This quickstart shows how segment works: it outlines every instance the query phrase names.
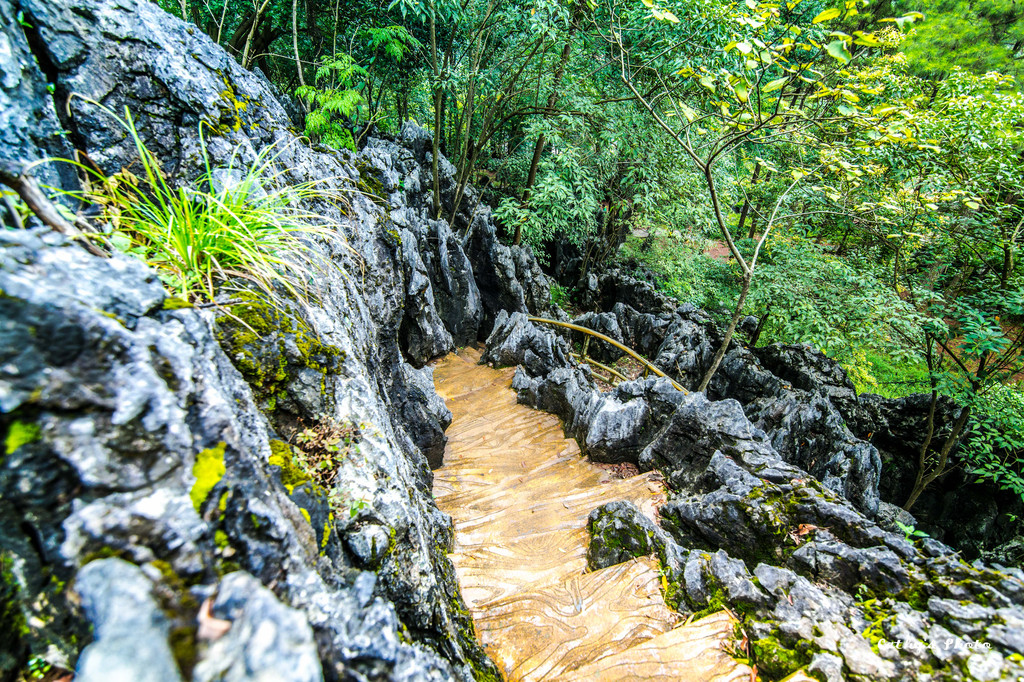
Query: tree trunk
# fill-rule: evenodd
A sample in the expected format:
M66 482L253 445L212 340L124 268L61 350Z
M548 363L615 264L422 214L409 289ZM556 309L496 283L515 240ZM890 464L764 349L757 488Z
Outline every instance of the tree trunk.
M537 139L526 184L521 200L524 205L528 201L530 192L535 183L540 160L546 143L545 135L541 133ZM568 61L571 54L571 42L567 40L563 47L559 64L555 73L551 91L547 100L547 110L552 109L557 102L558 90ZM513 245L519 245L521 241L521 225L517 225L513 241Z
M439 166L438 162L439 152L439 138L442 133L442 120L441 109L443 100L441 89L435 91L434 101L435 111L434 131L432 143L432 157L431 166L433 190L432 195L432 206L435 219L440 219L441 215L440 189L439 178Z
M233 34L225 47L230 52L235 55L239 54L242 50L247 38L250 36L254 26L259 20L255 12L248 12Z
M958 443L971 412L970 407L963 407L955 423L940 452L938 461L931 471L925 472L924 467L919 467L917 478L911 493L903 507L903 509L909 512L916 502L923 491L933 482L948 471L947 466L949 456L953 449Z
M31 176L9 164L5 163L0 166L0 183L13 189L29 209L48 227L76 241L92 254L101 257L108 257L105 253L85 237L83 232L94 230L81 218L75 218L73 223L65 219Z
M1013 245L1009 243L1004 242L1003 249L1004 253L1002 269L1000 280L1000 288L1005 291L1007 289L1010 278L1014 268L1014 260Z
M771 304L769 303L764 313L760 318L751 339L748 347L752 349L757 347L757 345L765 324L770 314L771 308Z
M751 286L753 274L751 271L744 274L743 283L740 295L729 326L722 342L697 390L701 392L705 392L727 351L736 329L738 322L742 315L743 306Z
M540 134L537 140L532 158L527 180L521 200L524 205L528 201L531 188L535 184L539 163L546 140L544 134ZM522 236L522 228L521 224L517 224L514 235L513 241L513 245L520 245Z
M297 16L298 4L298 0L292 0L292 28L293 48L299 82L301 86L305 86L305 82L303 72L303 67L298 46L298 21ZM303 105L307 115L310 110L307 102L303 99Z
M737 229L737 234L742 234L750 207L749 199L746 199L742 207ZM751 182L751 186L756 185L761 171L762 165L758 162L755 166ZM753 239L753 226L752 224L751 233L748 237Z

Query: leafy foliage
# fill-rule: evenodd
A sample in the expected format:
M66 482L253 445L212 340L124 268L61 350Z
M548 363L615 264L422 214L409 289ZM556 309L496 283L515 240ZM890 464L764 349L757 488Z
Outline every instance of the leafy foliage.
M300 86L295 95L313 107L306 115L306 133L312 138L322 140L325 144L337 148L347 148L355 152L355 142L350 127L359 106L365 103L356 80L367 75L366 70L354 62L350 55L341 54L324 61L316 70L315 85Z

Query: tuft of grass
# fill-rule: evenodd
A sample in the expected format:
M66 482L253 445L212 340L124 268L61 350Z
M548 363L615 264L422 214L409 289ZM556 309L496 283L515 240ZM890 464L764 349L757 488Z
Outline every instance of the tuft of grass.
M135 255L154 267L173 294L184 301L214 300L217 289L232 280L242 280L266 293L271 300L282 290L305 302L317 280L319 257L303 239L313 237L333 238L339 235L324 217L300 208L314 201L342 201L340 196L324 189L326 181L287 185L274 165L281 152L272 145L261 152L249 166L236 167L237 151L225 169L212 169L203 144L206 170L195 186L172 186L162 171L158 158L143 143L128 109L123 120L98 103L93 103L111 115L127 132L134 143L140 166L139 177L126 168L108 178L82 163L71 162L86 173L88 189L79 198L103 208L103 218L115 228L109 240L115 248Z

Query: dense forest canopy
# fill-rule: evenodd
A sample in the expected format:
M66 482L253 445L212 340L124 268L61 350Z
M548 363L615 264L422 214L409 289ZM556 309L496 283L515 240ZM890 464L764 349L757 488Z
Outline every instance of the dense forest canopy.
M843 364L859 389L893 396L922 392L951 398L958 406L955 420L940 430L930 418L909 508L931 481L957 465L1024 497L1024 397L1019 386L1024 362L1024 296L1020 253L1024 240L1024 103L1019 80L1024 59L1024 6L1010 0L757 1L657 0L504 1L490 0L397 0L386 2L311 0L161 0L162 7L195 24L253 69L257 67L304 108L306 133L315 144L354 148L371 132L393 133L408 119L434 132L434 148L456 165L457 197L471 184L480 187L512 241L528 243L551 258L550 244L573 245L584 255L584 271L612 258L653 273L664 290L719 315L731 334L745 315L758 319L751 343L810 342ZM441 205L435 168L433 209L439 219L452 219L452 207ZM571 306L573 282L564 282L558 300Z

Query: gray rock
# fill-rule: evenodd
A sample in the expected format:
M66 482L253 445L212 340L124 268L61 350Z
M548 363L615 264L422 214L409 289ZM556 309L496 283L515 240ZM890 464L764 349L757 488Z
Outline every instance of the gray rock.
M88 682L126 682L137 680L144 682L167 682L182 679L168 643L168 624L152 595L153 584L138 567L119 559L111 558L91 562L78 573L75 588L82 600L82 607L93 628L94 641L84 649L76 670L76 679Z
M878 511L875 518L876 522L883 528L894 533L903 533L897 522L910 527L915 527L917 522L913 515L896 505L883 501L879 502Z
M860 407L855 389L852 382L839 364L808 345L773 344L756 349L755 353L765 367L777 376L799 390L820 394L827 398L843 416L846 421L855 422L860 418Z
M572 319L573 323L600 333L620 343L624 342L623 333L619 326L617 316L613 313L588 313ZM579 332L572 332L572 339L574 344L587 344L587 355L600 362L607 364L612 364L625 355L624 351L606 342Z
M860 637L848 637L840 640L839 649L843 657L846 667L854 674L867 676L872 679L889 678L894 677L896 669L893 663L883 659L873 651L869 643Z
M991 682L996 680L1005 679L1003 676L1003 670L1004 664L1003 657L998 651L983 651L972 654L968 657L966 663L967 672L974 678L982 682Z
M622 404L614 398L602 401L594 416L586 436L585 446L588 453L594 461L608 462L623 461L634 461L640 446L640 437L647 423L648 417L648 402L638 398Z
M55 97L48 92L46 80L40 70L38 61L17 19L21 6L10 0L3 0L0 4L0 23L4 28L0 33L0 141L4 150L1 163L18 173L28 164L48 158L72 158L72 148L64 135L56 114ZM73 168L66 164L43 164L33 168L33 174L41 184L66 190L75 189L77 185ZM0 211L6 224L15 226L4 206L0 205Z
M708 567L709 574L724 591L729 603L734 604L757 607L765 607L769 601L767 596L752 580L743 561L729 557L725 550L720 550L711 556Z
M693 487L707 468L714 453L720 450L725 457L777 460L781 459L771 449L765 434L751 425L738 402L730 400L711 402L703 394L693 393L684 397L664 428L639 455L640 468L648 469L657 467L663 471L674 488L686 490Z
M791 555L791 563L801 571L830 584L849 591L860 583L884 593L898 593L910 584L910 576L897 555L887 548L881 547L856 549L840 542L812 541L804 544Z
M587 552L587 562L589 570L596 570L628 561L634 558L664 552L665 545L671 542L667 535L633 503L625 501L618 501L606 504L592 511L588 517L587 529L591 537Z
M1022 655L1024 655L1024 626L1022 626L1018 617L1016 626L1011 626L1007 624L998 624L988 628L985 632L985 640ZM986 619L991 618L991 614L986 613Z
M251 680L293 680L297 682L319 682L324 678L312 630L302 612L281 604L270 590L264 587L253 577L243 572L228 574L221 582L211 609L212 616L230 622L228 633L213 642L196 665L193 674L193 682L239 682Z
M816 673L824 678L825 682L843 682L844 678L843 673L843 661L840 657L827 653L817 653L812 658L807 667L808 673Z
M760 428L771 435L771 444L788 462L800 467L820 480L828 488L852 501L856 506L870 516L876 513L879 501L878 481L881 470L880 456L875 448L854 438L845 425L839 412L825 393L783 390L778 395L758 400L744 408L748 418Z

